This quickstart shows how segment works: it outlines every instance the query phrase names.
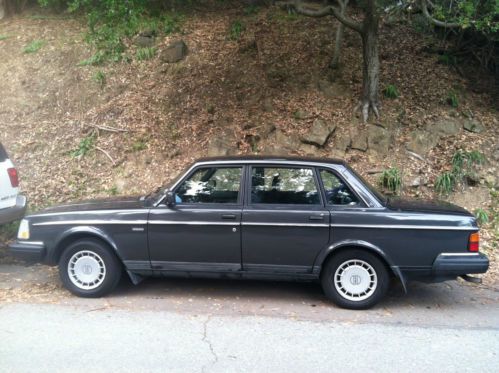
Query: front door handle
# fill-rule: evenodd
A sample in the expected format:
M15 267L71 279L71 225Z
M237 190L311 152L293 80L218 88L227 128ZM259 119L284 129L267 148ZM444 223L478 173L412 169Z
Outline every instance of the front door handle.
M320 220L324 220L324 216L322 215L313 215L309 217L309 220L313 220L317 221Z
M229 220L234 220L236 219L236 215L234 214L222 214L222 219Z

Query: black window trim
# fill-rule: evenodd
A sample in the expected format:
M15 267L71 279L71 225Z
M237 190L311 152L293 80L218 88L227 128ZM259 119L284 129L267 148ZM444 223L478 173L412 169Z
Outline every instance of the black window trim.
M312 165L300 165L284 163L252 163L248 164L246 176L246 184L244 206L258 209L274 207L275 208L280 208L283 210L297 210L301 209L308 210L314 210L325 207L325 199L323 198L323 194L316 167ZM252 173L253 167L276 168L281 168L312 169L315 185L318 192L319 200L319 204L279 204L257 203L251 203Z
M192 169L183 176L176 184L175 188L171 190L175 195L178 189L182 184L196 172L200 169L215 168L241 168L240 189L239 187L238 199L236 203L183 203L176 205L176 207L183 208L213 209L215 206L218 210L222 207L235 208L242 208L244 199L244 188L246 176L245 170L247 166L243 164L222 164L215 163L211 164L201 164L191 168ZM161 202L157 207L166 207Z
M340 209L357 209L361 208L364 209L369 207L363 199L346 179L340 175L340 173L333 169L324 167L317 167L317 174L319 178L320 182L321 190L326 207L330 207ZM320 175L321 171L328 171L332 173L348 187L351 191L357 198L359 202L357 205L328 204L327 199L325 192L325 187L321 176Z

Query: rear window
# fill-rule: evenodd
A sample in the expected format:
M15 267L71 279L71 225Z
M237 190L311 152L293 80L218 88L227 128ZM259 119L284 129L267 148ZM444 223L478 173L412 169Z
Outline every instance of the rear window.
M2 144L0 142L0 162L4 162L7 158L8 160L8 156Z

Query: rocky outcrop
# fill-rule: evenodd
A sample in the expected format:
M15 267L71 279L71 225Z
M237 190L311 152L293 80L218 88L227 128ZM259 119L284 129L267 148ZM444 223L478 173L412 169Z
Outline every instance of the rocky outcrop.
M169 46L160 53L160 58L163 62L170 63L175 63L180 61L186 56L187 52L187 46L183 40L178 40L169 45Z
M334 131L337 126L330 124L325 121L321 119L316 119L313 123L311 128L306 134L301 137L301 141L307 144L316 145L314 146L322 147L325 145L330 136Z

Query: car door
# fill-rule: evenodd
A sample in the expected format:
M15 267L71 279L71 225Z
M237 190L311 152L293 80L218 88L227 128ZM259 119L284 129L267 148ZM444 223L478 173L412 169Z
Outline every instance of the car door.
M246 201L242 217L242 249L243 269L247 271L282 273L306 273L311 271L316 256L327 244L329 240L329 213L323 204L316 172L313 167L305 166L281 165L255 165L248 168L247 173L247 186Z
M175 206L169 207L162 205L152 209L149 216L148 233L151 265L154 270L167 271L188 271L215 272L236 271L241 269L241 236L240 227L242 208L242 197L241 188L243 176L243 166L235 166L211 165L197 167L184 178L173 191L176 201Z

